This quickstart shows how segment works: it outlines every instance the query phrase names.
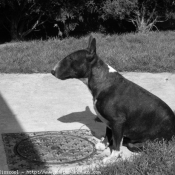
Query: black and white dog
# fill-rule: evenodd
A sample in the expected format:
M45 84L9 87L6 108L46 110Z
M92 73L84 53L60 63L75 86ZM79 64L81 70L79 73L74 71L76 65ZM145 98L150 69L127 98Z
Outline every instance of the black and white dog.
M159 98L154 95L141 87L130 81L126 79L115 70L101 60L96 53L96 39L91 36L90 35L88 48L86 49L76 51L59 61L51 72L54 76L62 80L65 80L71 78L76 78L78 79L85 78L89 79L87 85L92 94L93 98L94 108L97 114L101 121L105 123L107 127L106 132L104 143L106 143L106 139L107 140L111 149L111 155L103 160L104 162L120 155L120 147L122 143L123 139L127 141L128 145L132 145L140 143L143 143L148 140L163 139L167 140L171 140L172 136L175 135L175 115L168 105ZM98 149L99 144L95 145Z

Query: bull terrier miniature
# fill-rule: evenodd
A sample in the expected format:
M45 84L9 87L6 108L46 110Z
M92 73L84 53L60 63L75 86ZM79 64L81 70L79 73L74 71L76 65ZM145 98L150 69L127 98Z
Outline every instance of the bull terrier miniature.
M88 48L76 51L67 56L57 63L51 72L56 78L63 80L73 78L80 79L85 78L88 80L87 85L93 97L94 108L100 120L106 124L106 134L102 147L102 143L97 143L96 148L99 149L104 149L108 145L111 149L111 155L103 159L104 163L120 156L121 153L120 148L124 139L128 146L133 147L138 144L146 142L147 140L164 139L169 141L175 134L175 115L168 105L159 98L143 88L125 78L114 69L99 58L96 52L96 39L91 36L90 35Z

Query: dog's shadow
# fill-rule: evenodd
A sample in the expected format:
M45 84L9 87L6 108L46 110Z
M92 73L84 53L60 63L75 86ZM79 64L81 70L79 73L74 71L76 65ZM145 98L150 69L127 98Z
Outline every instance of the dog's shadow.
M67 115L61 117L57 119L59 121L65 123L72 123L76 122L81 123L90 129L92 134L93 135L97 138L100 139L100 138L105 136L106 128L105 124L103 124L97 116L93 114L88 106L86 106L85 111L78 112L74 112ZM123 145L128 147L129 150L134 152L138 152L139 148L132 145L128 145L129 141L127 138L124 138L123 143ZM85 129L83 126L79 128Z
M104 136L105 132L105 125L100 121L101 120L97 118L97 116L92 113L89 107L90 106L86 106L85 111L78 112L74 112L67 115L61 117L57 119L59 121L65 123L70 123L77 122L81 123L89 128L94 136L98 138L102 138L100 137ZM82 127L83 129L83 126Z

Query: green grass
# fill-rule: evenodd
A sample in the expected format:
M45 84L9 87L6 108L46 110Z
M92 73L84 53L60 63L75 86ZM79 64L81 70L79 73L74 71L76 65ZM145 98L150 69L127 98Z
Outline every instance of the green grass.
M146 35L142 34L134 34L134 33L122 35L104 35L96 33L91 34L97 39L97 52L100 57L113 67L120 71L127 71L150 72L174 72L175 68L175 32L167 31L169 32L152 32ZM68 38L62 41L55 39L50 39L46 41L41 41L39 40L27 42L20 42L16 44L8 45L3 47L2 48L0 44L0 73L48 73L52 68L56 62L72 52L80 49L87 48L88 36L78 39L72 38Z
M167 143L164 141L159 142L157 141L151 142L147 142L147 143L143 152L140 156L134 156L133 161L125 160L120 160L117 162L108 165L104 167L105 166L100 166L94 169L89 170L90 174L92 174L96 171L102 173L99 175L174 175L175 173L175 139L173 139L173 140Z

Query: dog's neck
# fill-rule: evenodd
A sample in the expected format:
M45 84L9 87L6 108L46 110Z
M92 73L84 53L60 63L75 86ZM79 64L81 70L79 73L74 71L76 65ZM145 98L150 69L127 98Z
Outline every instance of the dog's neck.
M108 90L112 85L114 81L120 81L116 78L120 79L121 75L116 71L110 67L110 66L105 63L104 63L99 57L93 65L92 65L90 73L88 79L88 87L90 90L92 94L94 99L96 99L101 92L104 91ZM115 73L115 77L114 75ZM117 75L119 76L116 76Z

